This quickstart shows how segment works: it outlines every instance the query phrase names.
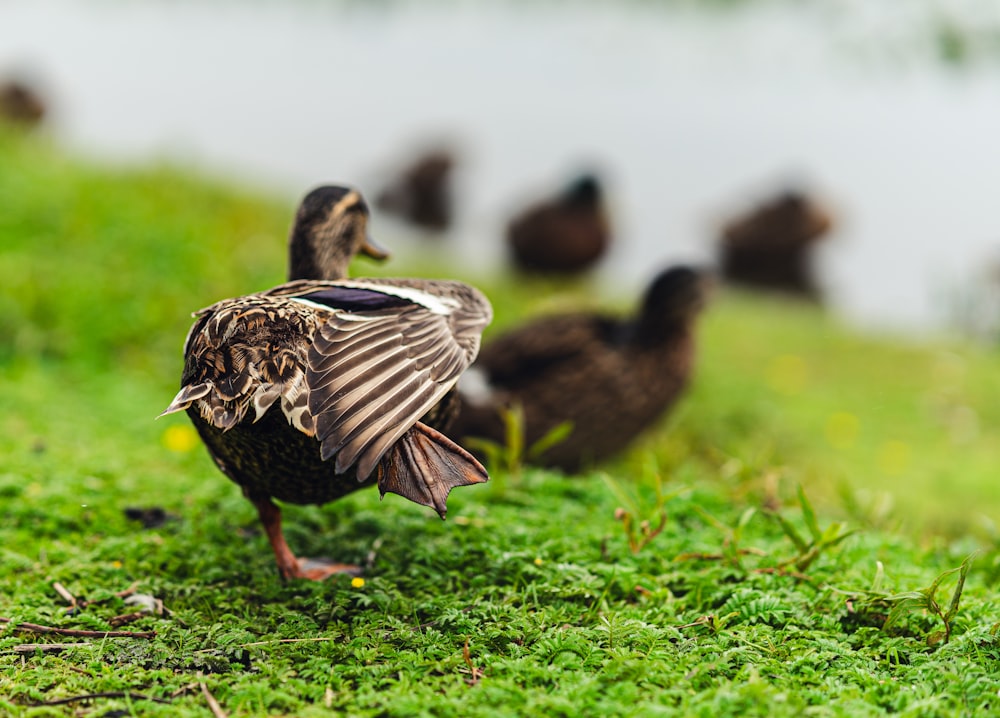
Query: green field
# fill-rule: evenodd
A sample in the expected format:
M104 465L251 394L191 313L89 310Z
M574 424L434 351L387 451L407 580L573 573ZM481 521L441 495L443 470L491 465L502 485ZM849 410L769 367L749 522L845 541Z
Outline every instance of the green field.
M286 508L286 537L297 552L369 564L364 580L281 584L252 506L213 466L182 415L153 420L175 394L191 310L283 281L286 235L295 200L266 198L164 167L102 169L73 159L41 140L0 134L0 513L0 689L0 715L210 715L206 690L229 716L361 716L648 715L743 716L990 715L1000 709L1000 615L995 598L1000 572L1000 488L994 469L1000 437L1000 354L950 341L904 342L859 334L816 309L721 292L703 320L697 380L677 410L622 458L574 478L521 466L493 467L491 483L453 492L448 521L399 498L365 491L326 506ZM525 286L498 275L479 282L495 302L498 330L548 306L574 300L626 308L640 288L623 286L616 296L584 296L584 288ZM456 276L442 254L377 268L378 273ZM129 589L159 599L165 609L113 626L112 619L137 610L117 594ZM125 507L165 508L170 520L151 530L124 516ZM78 636L31 631L23 623L92 632ZM91 603L70 612L54 584ZM359 260L356 274L377 271ZM103 637L111 629L140 635Z

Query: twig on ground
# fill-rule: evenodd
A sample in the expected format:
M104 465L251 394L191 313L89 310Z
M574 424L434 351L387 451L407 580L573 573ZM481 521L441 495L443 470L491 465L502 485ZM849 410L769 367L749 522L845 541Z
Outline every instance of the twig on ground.
M77 607L78 602L75 596L59 582L53 582L52 587L69 605L68 611Z
M218 702L210 692L205 682L200 683L201 690L207 702L212 713L215 718L229 718Z
M12 623L14 630L37 633L63 635L68 636L106 638L119 637L151 639L157 635L155 631L136 632L126 631L99 631L61 628L41 625L32 623L13 623L12 619L0 616L0 623Z
M484 671L473 664L469 647L469 639L466 638L463 648L463 658L470 674L470 678L466 679L466 683L471 686L477 685L484 674Z
M722 560L726 558L725 554L717 553L688 552L679 554L673 559L676 562L692 560L700 560L713 561ZM737 555L744 556L750 555L757 556L767 556L766 551L752 547L740 548Z
M144 700L164 704L170 704L171 701L151 696L123 691L114 691L112 692L105 692L85 694L35 703L31 704L37 706L48 706L59 705L101 698L126 698L130 700Z
M78 609L84 608L92 604L100 603L107 599L84 600L80 601L74 597L67 591L65 596L60 589L67 590L56 582L53 586L58 593L65 599L69 596L71 605L67 607L66 612L71 613ZM118 598L125 598L135 593L140 582L136 581L124 590L115 593L114 596ZM56 588L57 584L60 587Z
M200 682L192 682L181 687L171 693L170 696L172 698L176 698L182 695L190 692L200 690Z
M123 590L116 593L115 596L119 598L124 598L131 595L136 592L136 591L140 582L136 581L131 584L130 586Z
M37 644L25 644L14 646L13 651L18 654L29 654L38 651L45 653L51 653L60 652L68 648L72 648L82 646L89 646L93 644L87 643Z
M138 611L130 613L116 616L109 619L109 624L116 627L139 619L150 614L148 611Z

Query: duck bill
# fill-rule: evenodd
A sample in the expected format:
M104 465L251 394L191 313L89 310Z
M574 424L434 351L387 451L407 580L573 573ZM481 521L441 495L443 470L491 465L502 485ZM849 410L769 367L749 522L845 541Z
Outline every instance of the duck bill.
M390 255L389 251L377 243L370 235L366 235L365 240L361 246L359 252L373 259L381 261L387 259Z

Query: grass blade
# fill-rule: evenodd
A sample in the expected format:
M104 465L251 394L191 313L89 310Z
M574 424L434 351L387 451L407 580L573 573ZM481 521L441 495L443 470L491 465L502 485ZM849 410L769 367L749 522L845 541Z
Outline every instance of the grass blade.
M822 535L814 510L806 495L800 483L797 488L798 499L803 513L803 518L814 542L820 542Z

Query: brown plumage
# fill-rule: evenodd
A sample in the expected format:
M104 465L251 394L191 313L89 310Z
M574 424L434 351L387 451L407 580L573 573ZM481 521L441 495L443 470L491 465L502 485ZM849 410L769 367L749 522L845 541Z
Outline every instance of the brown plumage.
M378 197L377 206L418 226L437 231L447 229L452 219L452 198L450 182L451 172L455 163L452 154L443 149L428 152L420 157L402 172Z
M478 352L481 331L492 317L489 304L477 290L455 281L408 279L341 279L352 253L367 246L367 210L359 193L341 188L320 188L304 199L291 235L291 271L321 276L292 281L264 292L222 301L200 311L186 342L182 388L164 413L186 410L220 470L237 483L259 511L283 577L322 578L334 572L355 569L341 564L320 565L296 560L282 537L279 511L271 499L303 504L327 502L370 484L434 508L443 517L450 488L486 481L486 472L474 458L438 431L448 422L446 396Z
M46 106L40 95L29 85L22 81L13 79L0 82L0 117L7 121L28 127L34 126L40 123L46 114Z
M526 447L531 445L563 422L572 422L570 436L542 453L536 462L570 471L619 452L667 411L687 385L693 365L695 320L705 301L705 280L701 274L684 266L662 272L649 287L637 317L629 319L586 313L541 318L489 342L460 384L461 411L452 432L461 443L472 437L483 437L502 443L506 437L499 410L519 403L523 410Z
M799 191L788 191L723 226L720 244L722 277L732 283L762 289L774 290L815 300L820 298L821 292L814 277L811 261L812 246L831 229L833 222L831 215L817 203Z
M610 241L610 229L603 202L600 184L594 175L583 175L568 186L562 194L529 207L511 221L507 229L507 241L512 261L517 268L526 272L567 274L577 273L592 267L604 254Z

